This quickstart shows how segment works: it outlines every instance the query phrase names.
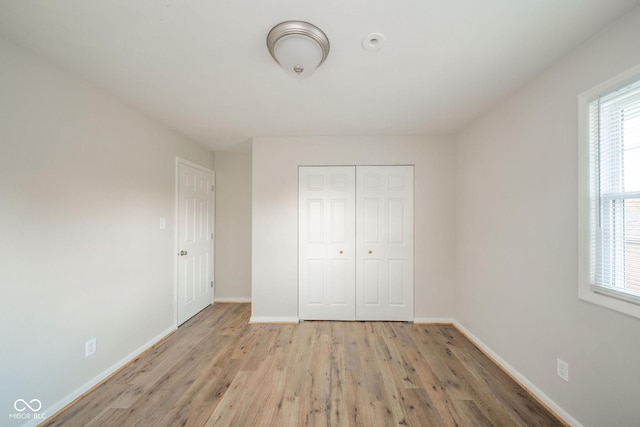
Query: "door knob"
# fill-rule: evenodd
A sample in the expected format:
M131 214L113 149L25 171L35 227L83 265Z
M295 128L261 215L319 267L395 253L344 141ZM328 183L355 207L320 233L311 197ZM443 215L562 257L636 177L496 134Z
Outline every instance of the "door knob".
M344 251L340 250L339 253L342 254L343 252Z
M181 256L185 256L189 253L188 252L183 250L181 251L180 251L179 255Z
M372 254L372 250L369 250L368 253L371 254Z

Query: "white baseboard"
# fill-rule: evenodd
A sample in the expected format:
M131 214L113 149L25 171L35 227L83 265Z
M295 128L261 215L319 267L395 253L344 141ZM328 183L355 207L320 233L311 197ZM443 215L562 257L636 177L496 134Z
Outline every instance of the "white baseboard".
M418 324L454 324L455 320L452 318L414 318L414 319L413 323Z
M578 421L546 395L523 375L510 365L489 347L458 322L454 320L453 325L478 347L498 364L501 368L507 372L531 393L572 427L585 427Z
M42 412L51 417L94 387L102 382L114 373L126 365L147 350L176 330L176 326L172 326L128 355L74 391ZM46 420L32 420L22 426L24 427L34 427L46 421Z
M251 303L251 298L246 298L226 297L223 297L219 298L215 298L214 301L216 303Z
M249 323L296 323L300 323L299 318L295 317L251 317Z

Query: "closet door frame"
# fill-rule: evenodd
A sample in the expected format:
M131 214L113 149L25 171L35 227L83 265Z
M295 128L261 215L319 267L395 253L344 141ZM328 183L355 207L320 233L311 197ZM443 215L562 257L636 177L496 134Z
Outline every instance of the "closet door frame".
M298 174L298 283L299 319L304 320L380 320L413 321L414 310L414 166L300 166Z

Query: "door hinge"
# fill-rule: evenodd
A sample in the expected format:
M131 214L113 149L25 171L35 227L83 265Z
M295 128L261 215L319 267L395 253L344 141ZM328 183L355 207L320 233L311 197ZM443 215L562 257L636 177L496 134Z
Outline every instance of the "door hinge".
M210 287L213 288L213 281L210 282Z
M211 233L211 239L214 239L214 235L215 234Z
M211 185L211 191L214 192L215 192L215 185Z

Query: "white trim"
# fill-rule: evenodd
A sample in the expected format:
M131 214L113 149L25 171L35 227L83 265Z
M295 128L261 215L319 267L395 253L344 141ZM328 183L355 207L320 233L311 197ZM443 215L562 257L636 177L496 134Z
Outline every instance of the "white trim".
M54 404L42 411L42 413L49 414L46 418L51 418L68 405L92 389L106 380L116 372L134 360L140 355L151 348L176 330L176 328L172 326L155 337L113 365ZM42 420L37 420L33 419L22 426L25 427L34 427L41 423L46 422L46 419Z
M210 304L213 304L215 301L215 269L216 247L215 243L216 231L216 196L217 192L216 181L216 177L215 170L211 170L212 182L211 211L212 216L211 217L211 231L212 235L211 244L211 289Z
M579 98L583 98L589 101L594 99L605 92L607 92L634 82L640 74L640 64L633 67L609 79L602 83L597 85L590 89L585 91L579 95Z
M177 307L178 303L178 271L179 261L177 256L179 249L179 225L178 221L179 215L179 165L182 159L176 156L174 170L174 248L173 252L174 264L173 280L174 286L172 310L173 327L177 328L178 324L177 321L178 311Z
M184 164L191 167L195 168L208 173L212 173L213 175L214 170L209 168L193 162L183 158L176 156L176 167L178 163L179 164Z
M249 323L296 323L294 324L300 323L300 319L297 317L251 317Z
M455 319L451 318L414 318L413 323L418 324L453 324L455 323Z
M583 301L598 305L640 319L640 305L611 295L604 295L593 290L590 275L590 158L589 123L589 111L588 106L591 101L604 93L617 89L638 79L640 75L640 64L580 94L577 99L578 103L578 194L578 298Z
M214 302L221 303L251 303L251 298L228 297L227 297L222 297L214 299Z
M503 369L519 382L531 393L572 427L584 427L579 421L574 418L545 394L523 375L510 365L489 347L456 320L454 320L453 325Z

